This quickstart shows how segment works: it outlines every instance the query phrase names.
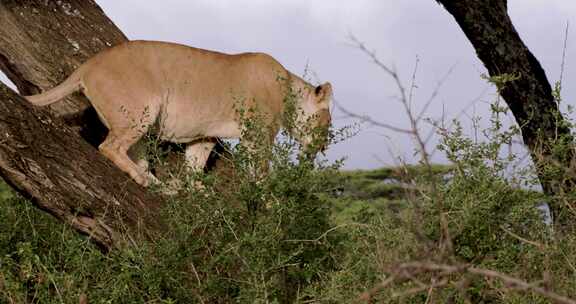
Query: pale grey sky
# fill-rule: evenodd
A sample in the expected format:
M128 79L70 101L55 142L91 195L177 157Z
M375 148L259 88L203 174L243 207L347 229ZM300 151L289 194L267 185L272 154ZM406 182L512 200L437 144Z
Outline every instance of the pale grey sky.
M336 99L347 109L383 122L401 127L409 126L401 105L393 97L398 93L392 81L358 50L350 45L349 34L353 34L376 52L382 62L396 67L405 83L409 83L417 56L420 60L416 83L414 107L418 108L424 104L444 74L453 66L453 71L429 110L429 117L438 118L444 112L449 120L465 110L467 114L459 117L467 122L472 115L488 116L487 102L494 98L493 91L479 76L486 71L476 57L473 49L451 16L433 0L199 0L195 1L179 0L150 1L132 0L96 0L109 16L131 39L166 40L229 53L260 51L271 54L293 72L303 74L307 65L323 81L329 81L333 84ZM576 97L576 57L576 0L509 0L509 12L522 38L544 67L550 80L554 82L559 79L565 26L567 21L574 25L569 35L564 80L564 96L567 103L573 104ZM409 137L380 128L362 124L359 135L330 148L328 155L332 159L347 156L345 168L372 168L394 164L396 156L412 160L414 145ZM334 114L337 127L351 122L336 110ZM478 96L482 97L472 106L465 108Z

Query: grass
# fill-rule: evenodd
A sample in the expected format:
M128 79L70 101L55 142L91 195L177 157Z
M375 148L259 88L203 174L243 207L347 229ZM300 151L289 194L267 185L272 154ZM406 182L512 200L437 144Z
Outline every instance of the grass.
M427 259L439 233L435 220L414 221L418 214L415 205L398 193L406 193L405 176L398 174L399 168L341 172L328 168L318 171L293 165L280 171L264 183L241 185L250 189L215 195L193 192L186 198L171 202L163 213L171 224L170 232L153 244L104 254L86 239L11 192L5 184L0 184L0 301L11 303L74 303L84 294L95 303L348 303L383 280L396 264L406 261ZM534 247L505 232L501 228L532 240L546 241L538 231L543 231L535 213L529 192L515 190L496 179L480 181L473 188L469 180L455 176L443 191L447 209L459 216L451 217L450 225L455 259L537 281L546 270L562 278L573 278L576 272L566 264L575 257L576 239L569 237L552 250ZM473 302L492 301L504 303L547 303L545 299L531 294L501 293L506 287L496 282L481 281L471 281L467 293ZM377 295L374 299L388 303L425 303L425 293L403 297L396 295L414 284L407 282ZM576 289L573 280L555 280L555 287L568 293ZM437 295L441 299L463 301L455 287ZM311 180L318 180L318 176L328 191L308 191ZM441 177L453 167L439 166L433 169ZM275 195L276 205L263 207L269 194ZM261 201L255 209L247 205L246 201ZM414 167L404 172L417 173L420 168ZM498 200L486 193L499 193ZM302 183L285 183L300 178ZM230 204L234 199L245 203ZM433 211L425 213L434 219Z
M168 202L162 213L168 226L166 232L153 242L104 254L86 239L11 192L5 184L0 183L0 303L75 303L84 295L93 303L506 303L552 303L551 298L576 294L576 225L567 225L559 232L546 224L538 207L543 201L569 201L574 195L550 198L536 192L519 189L515 180L529 179L531 169L509 173L518 157L500 153L518 130L505 130L494 120L495 126L483 132L487 140L477 141L466 137L457 122L453 129L441 131L442 140L438 147L450 159L451 165L407 166L364 171L339 171L340 163L310 162L297 156L297 146L289 137L264 151L253 151L240 145L230 148L235 182L223 188L217 175L201 175L202 189L194 188L195 180L184 180L186 191ZM272 167L266 176L258 175L255 164L263 164L262 156ZM262 129L253 124L252 131Z

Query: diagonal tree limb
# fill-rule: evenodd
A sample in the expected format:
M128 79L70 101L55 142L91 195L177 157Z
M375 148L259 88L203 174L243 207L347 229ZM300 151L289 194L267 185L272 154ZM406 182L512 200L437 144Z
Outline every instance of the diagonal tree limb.
M104 249L127 245L149 239L162 230L162 224L156 215L163 204L160 198L144 190L113 165L60 120L42 110L38 110L27 104L23 98L4 85L0 84L0 171L0 175L16 190L38 207L79 231L90 236L92 240Z
M112 165L93 148L101 143L107 132L94 111L82 94L75 94L51 106L48 111L33 108L13 92L0 83L0 177L39 207L83 233L89 234L97 244L106 249L149 238L164 228L157 214L163 203L161 199L138 186L116 167ZM59 83L81 64L96 53L127 40L125 36L110 20L93 0L74 1L68 0L57 1L8 0L0 2L0 68L16 85L20 93L26 95L50 88ZM226 162L215 156L211 166L224 175L229 175L231 170ZM179 165L180 159L172 157L176 161L169 166ZM64 123L54 116L64 117ZM223 146L216 146L222 152Z

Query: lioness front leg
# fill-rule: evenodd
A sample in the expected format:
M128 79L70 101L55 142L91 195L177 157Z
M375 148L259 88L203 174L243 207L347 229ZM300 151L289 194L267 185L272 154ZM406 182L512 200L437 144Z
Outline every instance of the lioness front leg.
M260 182L264 177L268 175L270 168L270 155L276 132L269 132L268 136L263 137L264 140L257 142L245 138L241 139L241 143L246 149L248 154L247 156L251 163L250 174L256 182Z
M204 140L194 142L187 145L185 151L185 157L186 165L189 170L193 172L199 172L203 170L205 166L209 156L216 143L216 139L202 139Z
M187 168L191 173L198 173L203 171L210 154L212 150L216 144L216 139L212 138L194 142L187 145L185 151L185 160ZM203 188L203 185L199 182L195 182L194 185L197 188Z

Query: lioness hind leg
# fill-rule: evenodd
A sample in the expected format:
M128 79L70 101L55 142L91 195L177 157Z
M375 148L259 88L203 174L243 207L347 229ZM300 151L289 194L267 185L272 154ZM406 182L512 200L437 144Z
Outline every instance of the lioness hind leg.
M148 164L141 162L139 167L128 155L129 149L141 139L158 117L159 107L156 103L142 99L140 96L126 94L119 96L115 96L95 90L92 91L88 90L88 96L101 119L109 129L109 133L105 140L99 147L102 154L108 158L119 168L125 172L139 184L143 186L148 186L150 180L155 181L155 178L148 176L146 168Z
M160 181L150 171L150 165L147 159L147 147L143 140L139 140L130 147L127 153L131 160L135 162L141 172L146 172L149 180L156 184L160 184Z
M128 131L121 134L116 134L112 130L105 140L99 147L100 152L114 163L119 168L125 172L139 184L145 187L149 185L149 178L145 170L144 170L131 160L127 153L129 148L136 142L137 142L142 135L140 132L132 132Z

